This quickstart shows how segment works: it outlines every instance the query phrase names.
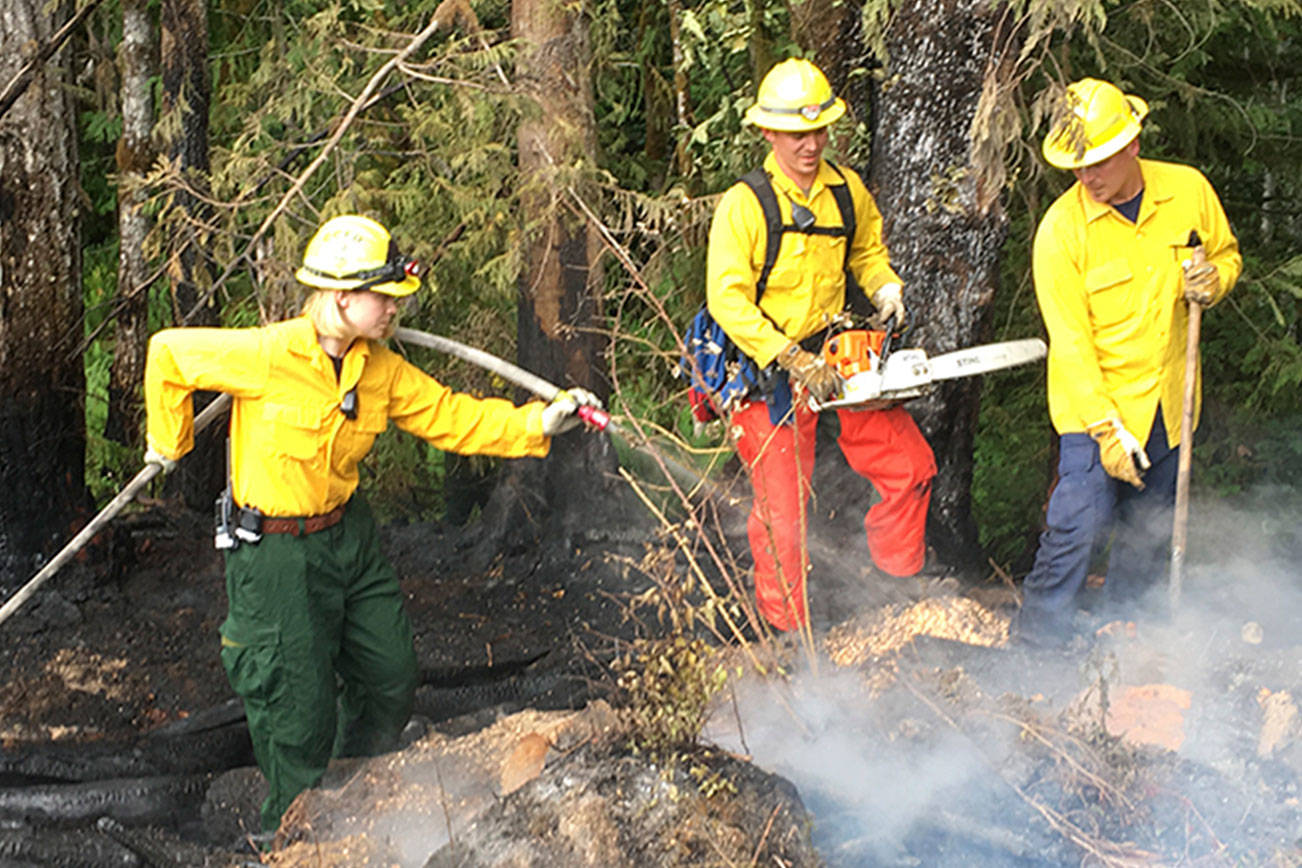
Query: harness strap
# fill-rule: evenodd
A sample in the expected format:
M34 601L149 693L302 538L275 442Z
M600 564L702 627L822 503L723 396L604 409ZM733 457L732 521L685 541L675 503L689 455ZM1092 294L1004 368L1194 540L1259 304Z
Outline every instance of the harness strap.
M840 227L819 226L801 227L794 224L784 224L774 188L767 172L760 166L743 175L740 180L750 188L760 204L766 225L766 245L764 262L756 282L756 305L758 306L779 253L782 235L787 232L797 232L809 235L824 235L846 238L843 270L846 275L847 303L852 297L852 290L859 290L859 284L848 268L849 254L857 227L855 212L847 183L829 186L843 219ZM845 176L836 164L829 160L828 164L844 182Z

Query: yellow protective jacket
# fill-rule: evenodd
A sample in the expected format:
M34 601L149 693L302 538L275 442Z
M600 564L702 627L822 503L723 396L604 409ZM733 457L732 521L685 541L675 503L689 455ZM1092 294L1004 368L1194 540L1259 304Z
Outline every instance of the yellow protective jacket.
M740 181L725 192L714 213L709 236L707 271L707 305L712 316L743 352L764 368L793 340L801 340L825 327L828 319L845 308L845 237L784 232L779 252L758 307L755 303L757 281L763 266L768 234L762 209L753 191ZM847 267L870 298L883 284L902 281L890 267L888 251L882 239L882 219L874 200L855 171L845 167L834 169L823 160L808 197L779 168L771 152L763 164L771 180L784 224L792 224L791 205L793 201L811 209L819 226L841 227L841 214L829 186L848 183L855 212L856 230Z
M541 402L518 407L504 399L480 399L454 392L379 343L358 338L347 351L338 377L307 316L262 327L239 329L193 328L163 330L150 339L145 376L148 445L164 456L178 459L193 447L192 392L198 388L229 393L233 398L230 427L231 471L234 500L271 516L304 516L325 513L348 501L358 484L358 464L389 420L445 451L513 457L547 455L550 441L542 432ZM356 419L348 420L339 409L345 393L355 386L357 397Z
M1050 205L1037 230L1033 247L1033 272L1036 294L1049 337L1048 398L1051 421L1059 434L1084 432L1091 424L1115 415L1142 444L1147 441L1159 402L1171 446L1180 440L1188 315L1182 292L1182 263L1192 252L1185 245L1192 230L1196 230L1221 279L1216 301L1232 288L1243 266L1237 244L1215 191L1199 170L1179 164L1140 160L1145 192L1136 224L1126 220L1112 206L1095 202L1078 182Z

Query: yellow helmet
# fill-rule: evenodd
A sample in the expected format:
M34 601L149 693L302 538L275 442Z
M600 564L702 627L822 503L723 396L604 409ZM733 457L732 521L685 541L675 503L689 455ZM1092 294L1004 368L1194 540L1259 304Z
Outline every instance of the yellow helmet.
M1065 114L1045 138L1042 149L1045 159L1059 169L1077 169L1103 161L1122 150L1139 134L1142 120L1148 112L1147 102L1137 96L1125 94L1113 84L1092 78L1086 78L1068 85L1061 107Z
M340 290L366 289L396 297L406 296L416 291L421 285L419 263L402 255L386 229L376 221L359 215L343 215L329 219L318 229L305 248L302 267L298 269L295 276L300 283L321 289Z
M744 120L760 128L790 132L801 132L822 128L839 119L846 111L845 101L834 95L826 77L820 69L808 60L793 58L778 63L769 71L760 84L756 103L747 110Z

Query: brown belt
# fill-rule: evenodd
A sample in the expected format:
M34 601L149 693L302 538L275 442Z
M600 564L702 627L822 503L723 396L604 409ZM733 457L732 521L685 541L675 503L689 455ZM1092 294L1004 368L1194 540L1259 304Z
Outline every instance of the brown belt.
M327 513L315 516L301 517L263 517L261 526L262 534L278 534L285 533L295 536L312 534L331 527L339 523L343 517L345 506L342 505Z

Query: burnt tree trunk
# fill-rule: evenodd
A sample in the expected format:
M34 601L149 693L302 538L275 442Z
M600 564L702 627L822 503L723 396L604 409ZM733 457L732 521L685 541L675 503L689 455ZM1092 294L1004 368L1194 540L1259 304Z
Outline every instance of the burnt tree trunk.
M874 66L864 47L862 5L844 3L839 0L803 0L789 4L792 37L796 44L813 55L812 59L827 76L834 92L846 101L850 117L857 122L863 122L868 115L871 96L869 76L851 74ZM843 121L831 127L832 146L844 159L849 157L848 149L854 128L851 123Z
M151 141L154 117L150 81L155 69L151 24L145 0L122 0L123 37L119 50L123 131L117 147L119 255L114 335L114 353L110 373L105 436L125 445L140 446L140 396L148 331L148 264L144 255L144 243L151 223L144 210L145 197L137 184L153 163L154 153Z
M796 44L805 50L813 53L812 59L826 75L834 93L844 97L854 113L861 112L860 103L853 98L851 72L862 65L861 5L844 3L839 0L801 0L789 3L791 35ZM833 128L834 136L839 129Z
M207 252L206 207L199 196L207 192L210 163L208 138L210 87L207 71L209 41L205 3L200 0L163 0L161 7L160 60L162 84L161 128L167 131L163 147L179 169L189 189L178 189L173 195L165 219L169 221L167 263L175 320L182 325L217 325L216 306L210 301L195 310L212 278ZM224 485L225 467L224 426L218 425L196 436L194 452L168 477L164 491L170 496L181 496L190 508L207 509ZM196 413L216 395L198 392L195 397Z
M67 61L70 51L66 48L37 69L31 84L0 121L0 585L10 589L57 549L89 502L84 482L85 427L83 366L77 348L82 337L81 253L75 112L69 95ZM72 11L71 3L48 5L39 0L0 0L0 81L9 82L32 51L47 40Z
M575 196L595 203L595 196L584 184L580 167L595 165L596 142L586 19L578 8L544 0L515 0L512 7L512 35L525 45L516 65L520 87L534 99L538 108L522 121L518 130L523 258L518 300L518 359L521 366L564 388L579 385L606 399L609 390L599 374L608 340L597 333L601 284L599 236L575 209ZM573 432L554 438L548 459L515 461L507 465L485 513L485 524L496 532L488 547L516 547L544 539L562 543L590 528L616 521L626 491L614 473L617 458L607 437Z
M987 335L990 304L998 277L998 255L1009 224L997 189L986 188L986 169L974 155L973 122L988 76L1000 76L1004 58L996 57L996 45L1008 50L1013 40L999 31L1002 9L983 0L912 1L895 8L885 38L889 87L882 88L876 104L870 182L885 219L886 238L895 267L906 283L905 300L915 324L909 344L923 346L931 356L982 342ZM939 471L933 489L927 537L943 561L952 566L970 566L980 561L980 552L971 507L973 448L981 381L970 377L941 385L933 395L908 405L934 449Z

